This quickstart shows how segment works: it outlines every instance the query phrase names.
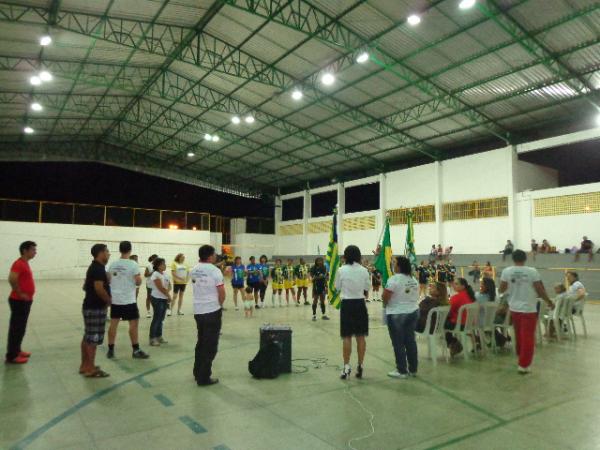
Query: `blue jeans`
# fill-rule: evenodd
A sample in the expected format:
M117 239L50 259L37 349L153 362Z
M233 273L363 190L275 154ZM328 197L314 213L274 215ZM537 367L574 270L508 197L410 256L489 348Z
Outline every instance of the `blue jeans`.
M154 311L150 327L150 339L158 338L162 337L163 327L163 321L164 321L167 309L167 300L151 297L151 303Z
M387 315L388 330L393 347L395 356L396 366L399 373L404 374L417 372L418 365L417 346L415 338L415 330L418 318L418 309L412 313L408 314L397 314Z

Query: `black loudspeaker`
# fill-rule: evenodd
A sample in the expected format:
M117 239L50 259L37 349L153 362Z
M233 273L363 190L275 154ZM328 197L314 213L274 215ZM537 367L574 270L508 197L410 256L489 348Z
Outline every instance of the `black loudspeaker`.
M279 367L279 373L291 373L292 349L292 332L291 327L283 325L272 325L268 324L260 327L260 348L262 349L267 343L272 342L276 344L280 348L281 352Z

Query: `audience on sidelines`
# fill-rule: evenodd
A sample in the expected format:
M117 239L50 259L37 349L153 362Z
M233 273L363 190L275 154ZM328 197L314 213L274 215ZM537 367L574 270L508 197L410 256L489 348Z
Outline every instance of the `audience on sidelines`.
M427 318L430 310L436 307L448 305L448 297L446 284L438 281L429 284L428 294L419 304L419 317L416 328L416 332L423 333L425 330ZM434 314L432 318L431 328L429 332L433 332L435 321L437 319Z
M463 328L466 322L466 316L465 312L459 319L458 315L459 309L464 305L472 303L476 301L474 291L465 278L458 278L454 284L454 289L456 293L450 299L450 310L446 321L445 328L449 330L446 334L446 341L452 357L462 351L462 345L452 332L456 327L457 323L460 321L461 330Z

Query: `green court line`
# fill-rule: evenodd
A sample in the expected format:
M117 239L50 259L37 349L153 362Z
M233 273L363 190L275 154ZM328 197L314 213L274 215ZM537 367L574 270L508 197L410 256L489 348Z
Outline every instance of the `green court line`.
M183 416L179 417L179 420L183 423L195 433L198 434L207 432L207 429L204 427L198 422L189 416L185 415L187 416Z
M96 392L47 422L9 448L13 450L20 450L25 448L33 443L38 438L49 430L54 427L86 406L104 396L127 384L138 380L145 376L166 368L188 360L193 359L193 357L188 357L148 370L136 376L127 379Z
M470 432L436 445L427 448L424 450L437 450L463 441L472 437L478 436L488 432L489 431L508 425L523 419L543 412L570 402L576 401L578 399L568 399L541 407L537 409L517 416L510 419L504 420L500 423L493 424L476 431Z
M161 403L166 407L170 407L174 405L174 404L168 397L163 394L157 394L153 397Z

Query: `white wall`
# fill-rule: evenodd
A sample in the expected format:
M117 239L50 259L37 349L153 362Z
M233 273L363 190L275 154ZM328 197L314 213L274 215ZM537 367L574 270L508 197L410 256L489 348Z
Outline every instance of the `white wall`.
M171 262L177 253L184 253L189 264L193 265L198 259L198 249L201 245L219 241L219 247L214 246L220 252L220 240L207 231L177 230L83 225L7 222L2 221L0 225L0 248L4 249L0 257L0 278L6 279L12 262L19 256L18 245L25 240L34 240L37 244L38 256L30 262L36 279L49 279L53 278L80 279L84 277L85 271L92 258L90 252L91 246L95 243L106 243L111 251L111 258L118 258L118 243L123 240L130 240L133 245L133 252L139 256L140 265L144 266L150 254L155 253Z
M275 253L275 242L274 235L241 233L232 236L232 243L231 245L235 256L240 256L245 265L251 256L255 256L257 260L263 253L270 259Z
M516 176L517 182L517 191L520 192L528 190L539 190L559 187L559 175L557 170L546 167L519 160L517 163L517 172Z
M588 184L520 193L517 198L517 204L521 233L517 242L518 247L529 248L530 239L535 238L540 244L542 239L546 239L560 251L575 245L579 246L583 236L588 236L596 245L596 249L600 244L600 213L593 213L539 217L534 217L534 199L585 193L600 192L600 183Z
M392 209L422 205L429 205L435 203L435 167L433 163L408 169L397 171L386 174L385 193L387 209Z

